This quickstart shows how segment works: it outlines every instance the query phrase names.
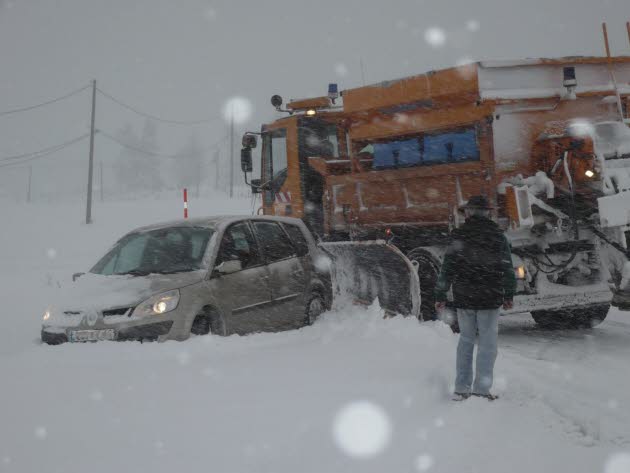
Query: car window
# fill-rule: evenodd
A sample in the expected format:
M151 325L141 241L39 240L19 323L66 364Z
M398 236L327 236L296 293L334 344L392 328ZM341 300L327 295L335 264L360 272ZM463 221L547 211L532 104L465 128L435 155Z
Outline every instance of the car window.
M298 252L298 256L303 256L308 254L309 250L307 241L302 231L298 226L290 224L283 224L284 227L291 239Z
M253 267L262 263L261 256L249 225L245 221L231 226L225 231L221 244L216 264L217 265L225 261L240 260L243 268Z
M102 274L109 274L124 273L133 270L140 266L147 246L148 239L148 235L145 234L133 235L129 240L128 243L123 246L115 257L110 260L110 263L107 268L109 271Z
M276 222L255 222L254 225L263 249L265 257L268 263L291 257L297 255L295 248L281 227Z
M170 227L129 234L123 238L90 270L94 273L106 275L136 273L170 273L190 271L201 269L203 256L209 240L213 232L211 228L183 226L185 227Z

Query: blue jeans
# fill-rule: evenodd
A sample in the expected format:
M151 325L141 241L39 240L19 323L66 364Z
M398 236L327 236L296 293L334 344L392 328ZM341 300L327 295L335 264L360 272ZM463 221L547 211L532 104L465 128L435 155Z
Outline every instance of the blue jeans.
M457 309L458 322L460 330L460 336L457 351L455 393L471 393L485 395L489 393L493 383L493 371L497 353L498 323L499 309L479 310ZM479 339L476 361L476 371L473 386L473 353L477 334Z

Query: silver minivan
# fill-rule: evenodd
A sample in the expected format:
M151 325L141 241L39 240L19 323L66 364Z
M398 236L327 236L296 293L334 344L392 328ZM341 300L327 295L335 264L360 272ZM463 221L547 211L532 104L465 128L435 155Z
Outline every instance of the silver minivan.
M79 276L44 312L41 334L42 341L49 344L105 340L185 340L192 334L201 335L210 334L224 335L293 329L310 324L324 311L330 307L332 295L329 259L317 246L311 234L301 220L281 217L217 217L183 220L139 228L122 237L89 272Z

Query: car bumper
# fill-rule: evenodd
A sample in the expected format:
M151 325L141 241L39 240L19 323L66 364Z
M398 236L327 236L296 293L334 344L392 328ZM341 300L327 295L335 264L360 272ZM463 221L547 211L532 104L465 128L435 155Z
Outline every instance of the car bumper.
M111 327L104 328L100 327L96 328L74 327L65 329L63 332L56 331L51 331L45 327L41 330L41 338L43 343L54 345L65 343L71 340L71 332L77 330L105 330L110 329L114 330L114 341L156 341L162 336L166 336L170 331L173 325L174 321L168 319L167 321L157 322L120 328L116 329Z

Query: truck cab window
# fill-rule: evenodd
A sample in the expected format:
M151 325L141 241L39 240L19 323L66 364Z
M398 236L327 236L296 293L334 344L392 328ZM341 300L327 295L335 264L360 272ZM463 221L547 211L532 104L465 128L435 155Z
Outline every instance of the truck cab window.
M264 155L264 171L266 181L272 180L283 174L286 174L287 162L286 129L280 129L264 135L263 137Z
M299 135L300 147L305 158L312 157L330 157L335 158L339 157L339 144L337 134L337 129L336 125L320 121L310 120L304 120L300 125Z
M267 204L272 204L274 200L274 196L279 190L284 183L287 177L287 154L286 129L280 129L269 132L263 135L263 182L269 183L269 189L265 191L264 197Z

